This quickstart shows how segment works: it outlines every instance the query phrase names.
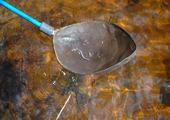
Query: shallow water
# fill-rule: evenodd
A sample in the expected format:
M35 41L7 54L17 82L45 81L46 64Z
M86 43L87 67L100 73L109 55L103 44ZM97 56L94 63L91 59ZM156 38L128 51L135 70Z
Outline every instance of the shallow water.
M6 0L6 1L39 21L48 23L56 29L74 23L90 20L101 20L113 22L123 27L130 34L137 44L138 48L137 54L131 61L120 68L110 73L101 75L77 75L70 73L61 66L57 61L54 53L52 39L44 34L39 32L38 28L0 5L0 118L5 120L10 119L14 119L18 120L22 119L26 120L43 119L47 120L49 119L54 120L57 116L68 96L68 92L71 90L74 92L69 102L60 117L60 119L69 120L129 120L145 120L170 119L170 107L161 103L159 97L160 89L166 81L170 79L170 59L169 55L170 51L170 4L169 0L111 0L56 0L11 0L13 1Z

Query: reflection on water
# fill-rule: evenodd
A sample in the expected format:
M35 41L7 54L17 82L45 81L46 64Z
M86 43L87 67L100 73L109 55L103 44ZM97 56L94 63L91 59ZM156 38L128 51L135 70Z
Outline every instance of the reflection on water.
M67 120L74 119L113 120L117 120L121 119L125 120L144 119L170 119L170 108L164 104L161 103L159 97L160 89L169 78L169 71L170 35L169 33L170 29L170 4L169 0L111 0L69 0L65 1L61 0L15 0L11 1L7 0L6 1L38 20L43 21L51 25L55 28L59 28L74 23L90 20L101 20L113 22L121 26L130 33L137 44L138 48L137 54L130 62L118 69L108 74L98 75L90 75L78 76L70 73L60 66L56 59L53 49L52 38L47 36L39 31L35 26L1 6L0 7L0 119L22 119L26 120L35 119L55 119L68 96L66 93L71 90L75 91L63 112L60 118Z

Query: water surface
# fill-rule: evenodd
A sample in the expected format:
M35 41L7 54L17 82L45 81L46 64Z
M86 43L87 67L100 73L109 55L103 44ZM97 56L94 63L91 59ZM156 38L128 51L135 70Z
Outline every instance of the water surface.
M170 59L169 55L170 51L170 1L166 0L110 0L43 0L6 0L6 1L39 21L48 23L56 29L68 25L79 22L91 20L101 20L113 22L123 27L130 34L137 44L138 48L137 54L131 61L120 68L110 73L101 75L77 75L70 73L59 64L56 59L53 48L52 37L48 37L44 33L40 33L37 27L28 22L0 5L0 119L21 120L47 119L55 120L67 97L70 90L74 92L69 102L61 115L60 119L69 120L139 120L154 120L161 119L168 120L170 117L170 108L160 102L159 95L160 89L170 77Z

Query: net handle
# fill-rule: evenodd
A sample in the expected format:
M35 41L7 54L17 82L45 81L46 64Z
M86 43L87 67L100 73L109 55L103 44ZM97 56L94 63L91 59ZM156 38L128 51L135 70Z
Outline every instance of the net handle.
M39 27L40 31L44 32L45 33L50 36L53 32L54 28L43 22L41 23L33 18L24 13L11 5L6 2L2 0L0 0L0 4L12 11L20 16L24 18L38 27Z

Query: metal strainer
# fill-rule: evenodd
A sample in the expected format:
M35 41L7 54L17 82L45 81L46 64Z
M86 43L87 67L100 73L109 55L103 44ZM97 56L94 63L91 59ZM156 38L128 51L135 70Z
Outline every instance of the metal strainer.
M83 22L67 26L64 27L56 30L52 27L43 22L44 23L41 23L15 8L9 4L2 0L0 0L0 4L1 4L34 24L40 28L40 30L48 35L53 35L53 41L54 49L57 59L62 66L68 70L74 73L83 74L92 74L96 73L100 74L110 72L114 70L128 62L135 54L137 48L135 43L129 34L123 29L119 26L113 23L104 21L93 21Z

